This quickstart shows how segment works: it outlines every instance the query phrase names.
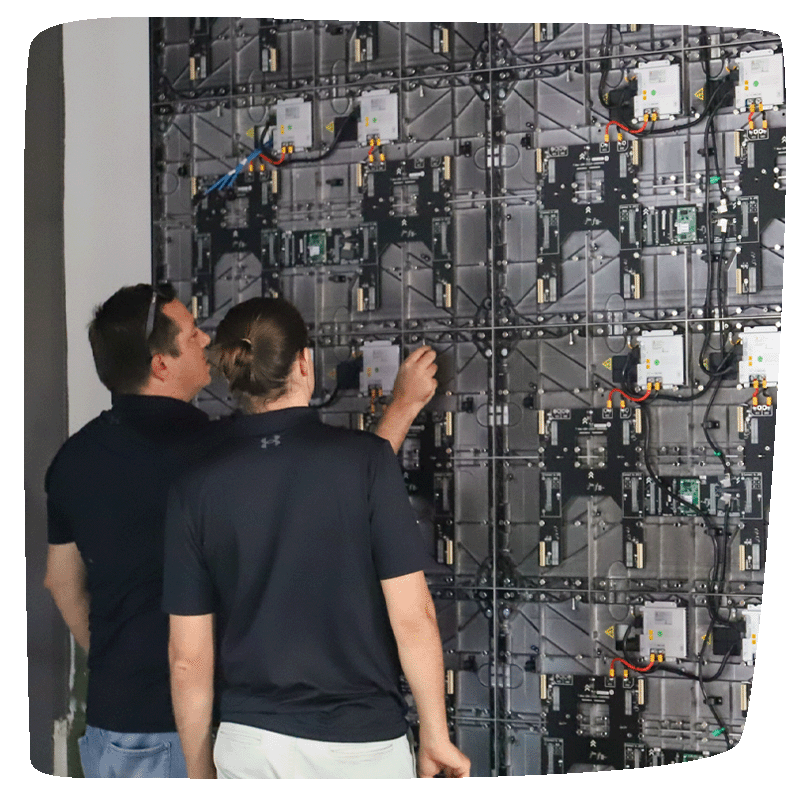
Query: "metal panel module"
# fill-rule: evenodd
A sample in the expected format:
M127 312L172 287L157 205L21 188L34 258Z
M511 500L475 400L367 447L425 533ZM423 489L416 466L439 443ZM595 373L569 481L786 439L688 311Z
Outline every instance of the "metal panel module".
M333 424L372 429L390 395L381 354L404 355L425 342L437 349L439 392L415 422L399 456L421 533L440 567L428 575L444 643L446 704L452 737L472 760L473 774L491 776L638 768L710 756L737 744L745 723L757 644L775 436L786 186L782 42L764 31L690 26L351 22L199 18L152 20L153 252L155 278L172 280L210 334L231 306L252 296L282 294L298 306L310 326L322 418ZM198 403L214 415L232 405L223 385L212 384Z

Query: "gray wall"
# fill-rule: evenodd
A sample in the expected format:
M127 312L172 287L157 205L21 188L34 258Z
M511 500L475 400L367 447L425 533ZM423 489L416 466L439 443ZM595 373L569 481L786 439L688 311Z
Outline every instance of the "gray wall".
M43 479L50 460L67 433L66 346L66 323L64 301L63 214L63 113L62 30L58 25L39 34L31 45L28 72L24 174L25 205L24 218L24 274L27 290L24 300L25 369L24 466L28 634L27 640L31 763L38 771L53 773L53 721L66 712L70 646L69 635L42 583L46 556L46 517Z
M79 774L75 739L82 732L85 665L42 582L46 564L46 510L43 480L48 464L66 438L110 404L110 395L96 377L86 332L93 308L123 285L151 280L150 214L148 20L144 18L114 18L67 23L40 33L31 45L28 66L25 155L25 463L26 561L28 640L28 670L31 764L47 774ZM60 721L54 747L54 721Z

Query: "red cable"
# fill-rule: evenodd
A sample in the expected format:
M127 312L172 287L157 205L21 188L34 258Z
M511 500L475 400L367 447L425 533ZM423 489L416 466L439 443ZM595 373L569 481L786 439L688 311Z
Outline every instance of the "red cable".
M631 669L637 672L646 672L653 668L653 666L657 663L655 660L650 662L647 666L643 668L634 666L623 659L616 656L612 661L610 665L610 669L613 669L615 662L619 661L624 664L627 668Z
M609 393L609 401L614 392L618 392L623 395L628 399L634 402L641 402L647 398L650 395L651 391L649 388L642 397L638 398L634 398L627 394L619 388L613 388Z
M272 160L262 153L261 152L260 156L268 162L276 166L280 164L284 161L286 153L282 153L281 158L277 162Z
M631 134L637 134L642 133L645 129L647 125L649 120L644 122L641 127L637 130L632 130L627 127L621 123L611 120L607 125L605 131L605 135L609 135L609 128L613 125L615 125Z

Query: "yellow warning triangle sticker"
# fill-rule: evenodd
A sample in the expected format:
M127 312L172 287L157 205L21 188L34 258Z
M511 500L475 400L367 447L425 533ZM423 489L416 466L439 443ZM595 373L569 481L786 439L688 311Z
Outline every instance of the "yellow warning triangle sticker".
M605 633L612 638L616 638L615 635L615 626L613 625L607 629L606 628Z
M333 121L326 125L326 130L331 131L329 132L334 132L334 123Z
M695 93L695 97L697 97L700 101L704 100L704 88L701 88L700 90Z
M245 135L249 138L254 138L255 136L255 129L256 128L252 127L251 128L247 130Z
M612 358L608 358L607 360L603 362L603 366L611 371L612 367Z

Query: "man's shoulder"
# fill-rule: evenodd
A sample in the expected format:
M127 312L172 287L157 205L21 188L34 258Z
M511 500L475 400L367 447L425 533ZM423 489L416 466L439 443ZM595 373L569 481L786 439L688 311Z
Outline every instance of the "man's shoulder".
M108 411L105 411L85 424L82 428L67 438L53 458L48 469L46 477L46 485L50 483L51 477L62 469L71 470L74 462L78 461L90 450L99 444L102 439L103 433L108 422L107 417Z

